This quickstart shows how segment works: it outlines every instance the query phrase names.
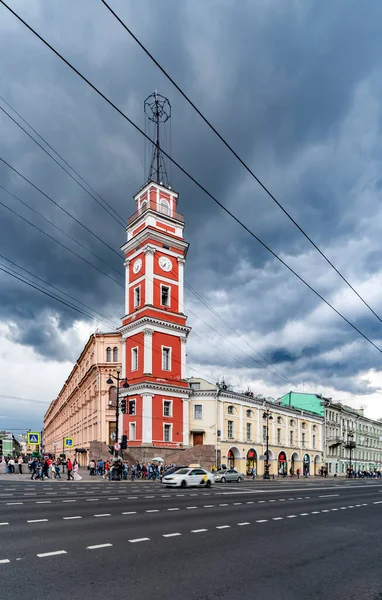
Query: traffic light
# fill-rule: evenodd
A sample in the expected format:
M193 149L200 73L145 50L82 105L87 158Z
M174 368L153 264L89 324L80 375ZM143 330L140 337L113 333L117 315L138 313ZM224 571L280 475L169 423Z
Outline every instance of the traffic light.
M121 401L121 410L122 414L126 414L126 401L127 400L123 399Z
M121 448L122 450L126 450L127 448L127 435L122 435L121 442Z

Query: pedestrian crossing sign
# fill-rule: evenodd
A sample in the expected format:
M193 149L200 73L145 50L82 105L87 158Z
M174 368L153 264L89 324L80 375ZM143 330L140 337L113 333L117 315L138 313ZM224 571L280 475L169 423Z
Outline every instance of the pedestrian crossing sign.
M70 437L65 437L64 440L64 447L69 448L73 447L74 443L74 439Z
M27 441L28 444L35 445L40 445L40 433L36 432L28 432Z

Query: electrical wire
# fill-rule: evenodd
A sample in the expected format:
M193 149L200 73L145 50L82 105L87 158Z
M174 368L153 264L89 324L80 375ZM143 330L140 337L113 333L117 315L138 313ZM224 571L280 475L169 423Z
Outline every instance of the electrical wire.
M382 324L382 319L364 299L349 281L345 277L313 240L304 230L258 177L225 139L204 115L168 73L129 28L112 9L105 0L100 0L146 54L178 91L182 96L220 140L265 192L310 243L356 295Z
M62 165L23 127L2 107L0 105L0 110L5 114L32 140L66 173L92 198L98 203L100 207L111 216L117 223L123 227L126 227L122 217L117 214L118 218L114 215L91 193L78 181L73 176L66 168ZM25 120L15 111L14 111L44 142L46 144L55 152L55 151ZM78 177L82 177L69 165L68 165ZM0 95L0 99L1 99L8 104L13 111L14 109L3 99ZM67 164L68 164L57 152L56 154ZM103 198L101 199L109 206L110 206ZM86 181L85 184L91 187Z
M162 153L185 175L223 210L227 214L274 257L278 261L285 267L300 281L355 331L377 350L382 354L382 349L378 346L317 291L253 232L221 202L214 196L185 169L173 158L165 151L161 149ZM0 0L0 3L10 12L31 32L47 47L88 85L117 112L139 132L144 136L148 137L140 127L135 123L89 80L34 29L11 8L2 0ZM156 143L150 138L148 138L152 145L156 147Z

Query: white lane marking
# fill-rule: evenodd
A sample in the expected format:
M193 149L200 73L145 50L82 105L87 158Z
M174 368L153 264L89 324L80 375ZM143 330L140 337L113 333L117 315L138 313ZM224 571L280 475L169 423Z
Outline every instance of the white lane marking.
M207 508L214 507L214 505L203 505L204 508Z
M81 519L82 519L82 516L72 516L68 517L63 517L64 520Z
M254 504L254 502L252 501L247 501L246 504Z
M270 502L276 502L276 500L275 499L271 499L271 500L268 501Z
M333 497L337 497L340 495L338 494L328 494L324 495L320 495L319 498L326 498Z
M66 503L70 502L68 503L72 502L76 502L76 501L74 498L73 500L71 499L67 500L63 500L62 502Z
M272 518L272 520L277 520L275 521L282 520L283 520L283 517L274 517L276 518Z
M363 505L360 504L358 504L354 506L358 507L361 507Z
M349 505L347 508L351 509L354 508L354 505Z
M321 512L319 511L311 511L311 514L318 514Z
M118 500L121 498L117 497L109 497L108 500Z
M307 496L303 498L307 499L311 499L310 498L309 496Z
M35 503L40 504L44 504L51 503L51 501L38 501Z
M103 514L97 514L93 516L95 517L107 517L112 515L109 513L105 513Z
M300 497L295 498L298 500L302 500L304 498Z
M7 502L6 505L21 505L24 503L22 502Z
M340 509L336 508L332 508L331 511L337 511Z
M128 515L137 514L137 512L135 511L130 511L128 512L122 512L123 515Z
M262 520L257 520L256 523L264 523L269 521L265 519L260 519Z
M188 506L185 508L190 510L193 509L197 509L197 506Z
M46 557L59 555L63 554L67 554L67 551L63 550L58 550L60 551L56 551L50 552L37 554L37 557L42 558Z
M128 496L127 499L136 499L139 497L135 496Z
M285 501L284 497L283 499L279 499L279 502L284 502Z
M264 503L267 501L261 500L263 501L258 501L258 503Z
M242 523L237 523L238 526L243 526L250 525L250 522L240 522Z
M0 526L4 526L9 525L9 522L0 522Z
M342 506L344 507L340 507L340 510L345 510L348 508L346 507Z
M33 523L46 522L49 520L47 519L37 519L35 520L27 520L27 523Z
M381 504L382 502L382 501L377 501L373 502L373 504Z
M194 530L191 530L191 533L199 533L209 531L206 529L198 529Z
M217 526L216 529L224 529L232 527L229 525L223 525L221 526Z
M177 508L168 508L165 510L170 511L177 511L181 509Z
M308 513L300 513L300 516L307 516L310 514Z
M320 511L324 513L326 513L330 511L328 509L324 509Z
M184 494L176 494L177 497L183 497L186 495Z
M143 537L145 538L139 538L127 540L131 543L137 543L145 541L149 541L151 539L147 537Z
M367 505L369 504L366 503L362 504L362 506L369 506Z
M107 547L111 547L114 545L110 543L105 543L107 544L101 544L97 545L87 546L86 549L91 550L103 548Z
M8 559L1 559L0 562L0 564L10 563L10 560Z
M161 495L162 498L168 498L171 496L169 495Z
M163 537L168 538L172 537L181 536L181 533L177 532L175 533L163 534Z
M296 498L291 497L293 498L288 498L289 501L291 501L295 499Z
M235 505L242 505L242 502L234 502L236 503L232 503Z
M85 500L88 502L97 501L100 499L96 498L91 498L93 499L89 499Z
M224 507L229 505L227 503L223 503L218 505L221 507Z
M149 513L155 513L160 511L157 509L150 509L152 510L147 510L144 512Z
M296 515L288 515L287 518L296 518Z

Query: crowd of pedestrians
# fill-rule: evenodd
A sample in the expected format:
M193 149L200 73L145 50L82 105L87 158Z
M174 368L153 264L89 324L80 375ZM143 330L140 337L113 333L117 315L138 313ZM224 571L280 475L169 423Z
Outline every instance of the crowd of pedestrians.
M91 476L100 476L106 479L113 479L115 478L134 481L135 479L152 480L160 480L164 473L170 469L175 467L177 465L165 465L152 462L142 464L138 461L134 464L129 465L128 461L124 461L119 458L112 458L109 460L91 460L88 466Z

